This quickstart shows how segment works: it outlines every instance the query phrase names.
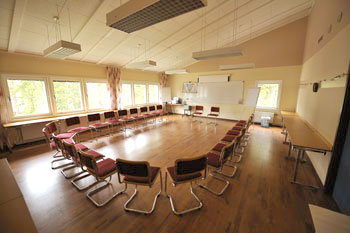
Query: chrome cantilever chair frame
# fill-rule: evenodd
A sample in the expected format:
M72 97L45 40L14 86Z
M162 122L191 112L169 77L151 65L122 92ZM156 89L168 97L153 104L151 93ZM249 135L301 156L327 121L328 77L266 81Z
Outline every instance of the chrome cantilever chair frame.
M151 167L147 161L130 161L121 159L117 159L116 164L118 172L118 179L119 183L125 183L125 185L130 184L135 184L135 189L133 194L127 201L124 205L124 209L125 211L138 213L146 215L152 214L155 209L156 204L158 199L159 198L163 188L162 177L161 169L156 167ZM137 190L138 185L149 186L151 189L157 177L159 173L160 179L160 191L156 195L153 202L151 210L145 210L130 208L128 206L138 193L138 188ZM147 170L147 174L145 177L144 175L140 176L134 172L138 169L136 168L141 168L143 172ZM124 178L122 182L120 175L131 177L136 177L135 179L127 180ZM155 175L152 180L152 175L151 168L159 169ZM128 173L124 169L128 170L130 172L126 167L121 168L121 163L123 167L124 166L131 167L132 174Z
M210 124L214 124L215 126L219 124L217 124L217 119L220 113L220 108L218 107L211 107L210 113L208 114L207 115L207 125ZM208 122L210 118L214 118L214 122Z
M61 161L67 160L67 159L64 155L63 148L59 138L58 138L54 135L53 134L53 138L55 142L57 147L58 147L62 154L62 158L56 159L51 161L51 169L57 169L62 168L73 165L75 163L71 161L71 162L63 164L56 166L54 166L54 163Z
M181 216L184 214L192 212L201 209L203 205L202 201L198 198L198 196L194 193L192 185L192 181L195 181L201 179L203 180L206 179L207 171L207 161L206 156L199 156L199 157L187 159L179 159L175 161L175 166L174 170L176 174L176 171L179 163L185 163L189 162L190 163L194 161L199 163L199 167L195 169L189 173L185 172L182 176L186 176L197 175L196 177L183 180L184 181L173 181L173 186L176 187L176 185L185 183L190 182L190 191L191 193L195 198L199 204L198 206L181 211L177 211L175 207L173 199L167 191L167 182L168 172L166 172L165 179L165 191L166 195L169 199L173 213L177 215ZM204 175L201 174L204 169ZM184 172L186 168L182 168ZM169 172L169 167L168 170Z

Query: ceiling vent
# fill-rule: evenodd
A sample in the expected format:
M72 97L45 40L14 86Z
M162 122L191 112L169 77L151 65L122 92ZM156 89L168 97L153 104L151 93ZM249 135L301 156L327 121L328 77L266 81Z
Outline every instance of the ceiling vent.
M61 40L44 50L44 56L47 57L53 58L57 58L61 59L67 57L76 53L81 52L81 48L80 44L78 44L62 40Z
M242 69L246 69L255 68L255 64L253 63L248 63L244 64L240 64L226 65L220 65L219 68L221 70L231 70Z
M106 19L107 25L113 28L129 33L140 30L147 27L166 20L180 15L197 9L203 7L207 5L207 0L139 0L131 0L110 12L106 14Z
M228 48L223 48L208 50L196 52L193 52L192 57L197 60L205 60L210 59L223 57L238 56L242 56L243 54L241 50L236 47L226 47Z
M148 60L139 62L131 63L125 66L126 68L133 69L143 69L152 67L156 66L156 62L151 60Z

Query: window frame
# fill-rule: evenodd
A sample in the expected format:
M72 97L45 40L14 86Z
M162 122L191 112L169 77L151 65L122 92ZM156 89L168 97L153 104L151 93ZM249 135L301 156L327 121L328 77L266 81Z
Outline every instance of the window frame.
M23 74L25 75L17 74L2 74L0 75L2 83L1 84L3 88L3 94L5 98L5 102L6 106L5 107L7 110L9 117L10 120L14 120L16 121L29 119L36 118L45 117L53 115L53 109L51 95L51 90L49 85L48 76L44 75L29 75ZM27 80L40 81L44 81L45 86L46 96L48 107L48 113L39 114L35 114L20 116L15 116L13 109L12 104L9 87L8 84L8 80Z
M130 107L134 106L134 93L133 82L127 81L121 81L121 85L126 84L130 84L131 88L131 105L126 105L124 106L125 105L120 106L123 108L126 107ZM122 90L122 85L121 87L121 92ZM122 102L120 103L122 104Z
M131 86L131 105L122 105L123 108L127 108L134 107L143 106L151 104L159 104L160 98L160 85L158 82L154 82L136 81L128 81L130 80L125 81L121 80L122 84L130 84ZM135 101L135 97L134 84L144 84L146 87L146 103L140 104L136 104ZM158 87L158 102L150 102L149 97L149 85L157 85Z
M75 77L71 77L67 76L68 77L58 76L52 76L48 79L50 79L50 86L52 93L52 97L51 95L53 105L53 109L54 115L60 116L61 115L67 115L72 114L83 113L88 112L87 108L87 104L86 102L87 98L86 93L84 82L84 78ZM82 105L82 109L77 110L69 111L58 112L56 104L56 100L54 88L54 81L61 81L74 82L78 82L80 83L81 97Z
M257 109L274 110L278 110L280 107L280 101L282 89L282 80L257 80L256 83L256 87L259 87L259 84L279 84L279 87L277 99L277 103L276 107L268 107L258 106L258 100L257 103L256 107Z
M147 103L150 104L159 104L160 102L159 103L160 99L160 84L155 82L151 82L147 83ZM149 85L154 85L158 86L158 101L156 102L150 102L149 97Z
M133 106L140 106L147 105L149 103L148 98L148 83L146 82L138 81L134 81L132 84L133 102ZM136 105L135 98L135 94L134 87L135 83L136 85L138 84L145 85L145 95L146 99L145 103L137 104Z
M111 108L112 107L106 108L90 108L89 106L88 97L89 93L88 92L87 83L105 83L108 90L108 84L107 80L92 78L84 78L83 80L83 84L86 91L84 92L87 93L83 96L87 99L85 101L86 105L86 109L85 109L87 112L92 111L92 112L94 111L107 110Z

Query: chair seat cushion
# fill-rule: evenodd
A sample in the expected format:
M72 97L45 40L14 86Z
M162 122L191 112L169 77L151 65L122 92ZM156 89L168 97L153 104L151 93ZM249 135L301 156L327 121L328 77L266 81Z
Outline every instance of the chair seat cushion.
M148 179L144 179L147 177L141 177L129 176L125 176L124 179L125 182L131 182L135 183L148 184ZM157 176L158 172L160 171L160 167L154 167L150 166L151 174L151 183L153 183L153 182Z
M88 127L76 127L78 128L74 128L68 131L70 134L72 132L77 133L89 130L91 129Z
M96 159L100 159L104 157L105 157L105 156L101 154L94 150L88 150L84 152L92 156Z
M84 145L80 143L78 144L76 144L74 145L76 150L78 151L81 150L86 150L89 148Z
M240 135L241 132L236 130L229 130L227 133L227 135L231 135L236 136Z
M197 115L202 115L204 113L200 112L195 112L192 114Z
M144 118L140 115L136 115L132 116L135 120L136 119Z
M221 152L222 150L226 145L222 143L219 143L215 145L212 149L214 151Z
M197 178L201 177L201 173L200 172L189 175L185 175L177 176L175 174L175 167L168 167L167 169L170 176L174 182L177 182L190 181Z
M120 121L116 119L114 119L106 121L106 123L111 124L120 124Z
M75 144L74 140L71 138L67 138L69 139L64 139L63 141L70 144Z
M222 141L229 142L233 142L236 138L236 136L230 135L226 135L225 137L220 140Z
M239 127L245 127L246 125L246 123L236 123L236 125L234 126Z
M131 121L135 119L132 117L123 117L118 119L121 121Z
M74 133L60 133L62 134L58 134L57 137L61 139L66 139L71 138L76 134Z
M240 121L237 122L239 123L246 123L248 121L244 120L240 120Z
M219 168L221 164L220 163L220 155L216 154L212 152L209 152L207 155L207 161L208 165L210 165L218 168L218 166Z
M104 176L113 171L116 170L116 165L115 161L109 158L102 160L96 164L97 166L97 175L100 176Z
M210 113L212 114L208 114L208 116L218 117L220 115L218 114L214 114Z
M109 123L107 122L103 122L105 123L97 123L89 125L89 127L96 128L104 127L109 125Z
M231 129L233 130L237 130L240 131L244 128L240 126L235 126Z

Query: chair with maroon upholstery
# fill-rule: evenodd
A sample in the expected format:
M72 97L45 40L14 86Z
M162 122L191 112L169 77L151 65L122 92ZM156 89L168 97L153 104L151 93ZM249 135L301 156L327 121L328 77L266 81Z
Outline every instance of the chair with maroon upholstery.
M135 189L134 193L124 205L124 210L127 211L145 214L145 215L150 214L154 211L156 203L162 191L162 176L160 167L156 167L150 166L147 161L131 161L120 159L116 159L116 165L118 172L118 177L119 183L125 183L125 185L130 184L135 184ZM137 186L139 185L152 187L159 174L160 180L160 191L156 194L151 210L148 211L144 210L128 208L128 204L130 204L133 199L137 194L138 190L137 191ZM122 181L120 177L122 175L124 177Z
M217 119L220 113L220 108L218 107L211 107L210 113L207 115L207 124L210 124L214 122L208 122L208 121L210 118L214 118L215 119L214 124L217 125Z
M105 122L109 124L110 126L110 134L112 134L114 132L113 129L114 126L122 125L124 123L122 122L118 119L117 118L114 111L107 111L109 112L104 112L104 114Z
M84 126L80 126L80 118L78 117L73 117L65 119L67 127L77 126L79 126L68 130L69 133L76 133L78 137L78 141L80 142L80 135L78 134L85 132L90 131L91 135L91 137L93 136L92 133L92 128Z
M127 126L126 128L127 123L131 123L135 121L135 118L128 116L128 111L125 109L121 110L118 110L118 120L121 121L124 127L123 128L124 132L126 132Z
M148 108L149 110L149 114L151 114L151 116L153 119L153 123L157 122L155 121L157 116L158 116L158 114L156 110L156 107L152 105L153 106L149 106Z
M145 118L139 114L138 108L131 108L133 109L129 109L130 114L130 118L131 116L134 120L135 126L136 129L136 122L139 120L141 120Z
M105 182L105 184L97 188L92 189L87 192L87 197L95 206L100 207L104 206L117 196L125 192L127 187L126 184L123 190L115 193L106 200L104 202L100 203L91 196L97 193L111 184L111 179L113 175L117 172L116 164L114 160L109 158L102 160L97 161L96 157L92 155L89 151L79 151L81 163L85 166L88 173L95 177L96 181L96 184L103 182Z
M229 164L226 164L231 154L232 147L233 143L229 144L219 143L214 146L214 147L210 152L206 154L208 163L208 165L215 168L217 170L213 170L213 173L210 173L208 168L209 175L218 180L226 184L220 192L215 191L207 186L200 184L199 186L212 193L218 196L222 195L229 185L229 181L226 180L220 177L213 174L214 173L220 174L224 176L232 178L236 173L237 169L237 167L233 165ZM232 174L227 174L222 171L224 166L226 166L234 168Z
M192 118L195 116L202 116L204 111L204 107L202 106L200 106L196 105L194 111L194 113L192 113ZM201 120L197 120L201 123L203 122Z
M235 151L238 149L236 149L239 145L240 140L241 136L240 137L240 132L236 131L235 132L239 133L235 135L226 134L221 140L221 143L228 144L226 145L231 144L233 145L231 149L230 150L231 155L230 157L230 161L237 163L238 163L241 161L242 157L243 156ZM237 160L233 160L234 157L238 157Z
M175 166L167 168L167 171L165 177L165 192L170 201L171 206L173 213L180 216L187 213L197 210L201 209L202 205L203 205L201 201L195 194L192 187L192 181L196 181L200 179L206 179L207 167L207 160L206 156L199 156L199 157L183 159L179 159L175 161ZM171 196L167 192L167 182L168 172L172 180L172 183L174 187L179 184L190 183L190 192L200 204L196 207L192 208L181 211L176 210Z
M85 173L84 175L74 178L71 182L73 186L74 186L80 191L84 190L91 187L97 183L97 181L84 187L80 186L76 181L81 180L91 175L88 173L81 162L79 151L75 144L67 140L63 140L63 145L65 150L70 156L76 167L80 167L81 171L79 174L81 174ZM84 151L89 154L93 156L97 160L104 159L104 155L101 154L95 151L89 149L85 149Z
M159 116L161 117L161 121L163 121L163 116L166 115L167 115L167 111L164 109L163 105L157 105L156 107L157 111L156 112L158 115Z
M96 139L99 136L101 136L101 129L104 128L108 127L108 129L111 125L111 123L105 122L101 122L101 118L100 113L96 113L94 114L90 114L86 117L88 117L89 127L93 129L96 133ZM89 123L92 122L92 124Z
M148 112L148 107L144 106L145 107L141 107L140 110L140 114L143 118L145 120L152 117L153 115ZM144 123L146 125L147 123L148 122Z
M60 138L63 139L73 138L75 135L75 133L61 133L57 134L58 129L57 128L56 124L54 121L47 124L46 125L42 130L42 131L49 146L51 150L56 150L56 152L53 156L53 158L56 158L64 156L62 154L58 155L59 152L62 152L60 150L54 141L52 136L55 134Z

